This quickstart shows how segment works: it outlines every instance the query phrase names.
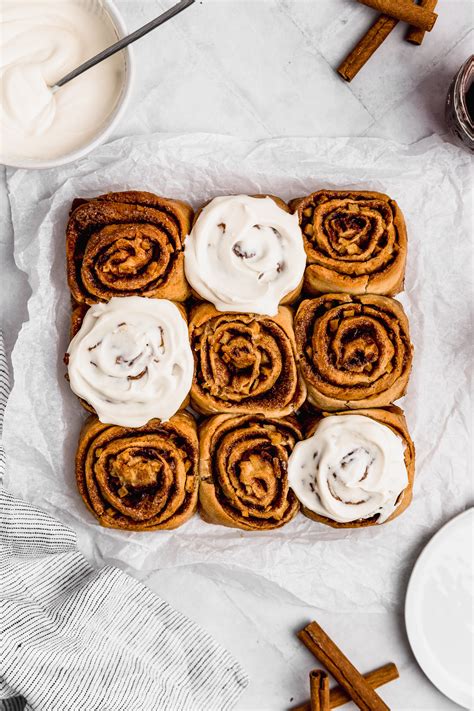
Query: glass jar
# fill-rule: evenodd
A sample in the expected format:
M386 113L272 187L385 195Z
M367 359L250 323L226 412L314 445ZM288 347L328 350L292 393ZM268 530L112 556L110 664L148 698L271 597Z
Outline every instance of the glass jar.
M474 152L474 55L471 55L462 66L454 78L448 92L446 106L446 120L451 134L455 137L456 141L465 147Z

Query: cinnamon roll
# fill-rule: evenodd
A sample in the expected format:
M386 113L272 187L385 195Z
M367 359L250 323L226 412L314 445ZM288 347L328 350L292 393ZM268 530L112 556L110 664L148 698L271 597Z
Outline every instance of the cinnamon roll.
M402 410L396 407L386 408L339 412L333 415L325 413L310 426L308 438L296 444L289 460L288 473L290 486L300 501L303 513L311 519L335 527L359 527L377 525L391 520L402 513L411 502L414 474L415 449L407 429Z
M232 195L214 198L202 208L185 243L185 270L188 281L199 297L212 303L220 311L277 315L279 303L289 303L297 297L301 288L306 261L306 256L297 216L290 213L286 204L278 198L267 196Z
M189 342L186 321L179 307L167 300L138 297L111 298L108 303L92 305L85 314L80 328L70 343L66 358L71 389L96 413L102 422L130 427L142 426L152 419L168 420L183 404L190 390L193 374L193 358Z
M199 477L198 466L198 441L196 423L188 412L180 412L164 424L154 419L141 427L133 429L101 423L96 417L89 417L81 433L76 456L76 478L79 491L86 505L102 526L133 531L144 531L177 528L191 517L197 506Z
M304 289L309 294L336 292L359 294L370 293L388 295L396 295L403 287L407 248L406 228L402 213L396 202L386 195L378 192L333 190L322 190L292 201L289 206L297 212L303 233L308 260L308 265L305 272Z
M295 516L300 507L293 492L289 490L287 474L288 458L295 444L302 437L297 421L291 418L283 419L265 418L253 415L246 416L218 415L207 420L201 428L200 437L200 476L201 480L199 493L200 515L205 521L245 530L267 530L281 527Z
M300 358L300 365L308 390L309 402L321 409L336 410L342 408L378 407L388 405L405 393L412 364L412 346L410 342L408 321L400 303L388 297L374 295L354 296L342 294L327 294L314 299L305 300L299 306L294 323L297 348Z
M191 401L196 410L204 414L224 413L263 414L270 417L285 416L295 411L305 400L306 389L297 368L291 310L281 306L275 318L253 314L221 313L208 303L197 306L191 314L190 327L190 339L195 361L195 374L191 391Z
M113 296L140 296L164 298L176 301L184 301L190 293L184 274L183 241L191 226L193 214L192 208L184 202L163 198L148 192L129 191L105 194L90 200L77 199L73 203L66 234L67 273L69 286L74 300L78 303L92 304L109 300Z

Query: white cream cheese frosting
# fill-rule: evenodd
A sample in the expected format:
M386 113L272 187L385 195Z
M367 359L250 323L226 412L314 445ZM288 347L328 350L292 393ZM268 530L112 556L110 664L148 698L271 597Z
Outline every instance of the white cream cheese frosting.
M200 297L211 302L219 311L250 312L272 316L277 314L279 304L284 297L298 287L304 273L306 258L302 236L297 215L286 212L271 197L259 198L244 195L216 197L203 208L185 242L185 270L188 281Z
M134 297L114 297L107 303L95 304L88 309L80 329L71 342L68 349L68 374L72 391L92 406L101 422L130 427L142 426L155 417L165 422L177 412L189 392L192 382L194 362L189 342L187 325L177 306L169 300Z
M119 53L94 67L53 93L51 87L67 73L117 40L117 35L112 21L98 0L3 0L0 24L0 152L3 160L19 158L48 160L61 157L79 148L93 138L109 117L117 103L123 87L125 67L123 56Z
M315 513L340 523L348 523L378 515L377 523L383 523L394 513L399 496L408 485L408 476L404 458L404 442L388 427L367 416L349 415L323 417L313 435L307 439L297 443L289 459L288 472L289 484L302 504Z

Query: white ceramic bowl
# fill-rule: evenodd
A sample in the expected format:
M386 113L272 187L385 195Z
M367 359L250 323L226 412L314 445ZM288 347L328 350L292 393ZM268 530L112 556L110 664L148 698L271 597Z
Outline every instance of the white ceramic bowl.
M125 111L130 97L134 74L134 63L132 47L129 46L122 51L124 59L124 76L121 94L113 111L104 124L99 127L95 136L79 148L60 157L48 160L40 159L9 159L3 160L0 155L0 163L14 168L45 169L56 167L70 163L85 156L98 146L103 143L117 125ZM110 18L119 38L125 36L127 32L123 19L112 0L100 0L103 7Z

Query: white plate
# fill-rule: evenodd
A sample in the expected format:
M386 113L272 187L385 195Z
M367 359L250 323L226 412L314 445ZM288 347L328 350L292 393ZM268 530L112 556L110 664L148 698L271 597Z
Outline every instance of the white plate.
M474 643L473 628L473 561L474 507L450 521L432 538L418 559L412 572L408 587L405 606L405 616L407 632L410 644L417 660L424 672L435 686L448 697L465 708L474 709L473 648Z

